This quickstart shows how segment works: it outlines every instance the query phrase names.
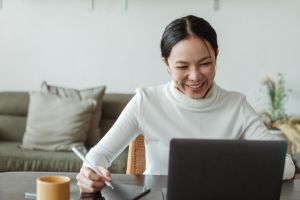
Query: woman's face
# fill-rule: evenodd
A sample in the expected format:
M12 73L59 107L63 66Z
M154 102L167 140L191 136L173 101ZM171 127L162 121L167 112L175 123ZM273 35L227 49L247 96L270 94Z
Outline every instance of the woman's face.
M186 95L194 99L199 99L204 98L207 93L211 87L213 83L215 75L216 58L213 50L210 44L206 41L200 39L196 37L190 37L177 43L172 49L169 57L167 60L167 64L168 70L173 80L176 84L177 89Z

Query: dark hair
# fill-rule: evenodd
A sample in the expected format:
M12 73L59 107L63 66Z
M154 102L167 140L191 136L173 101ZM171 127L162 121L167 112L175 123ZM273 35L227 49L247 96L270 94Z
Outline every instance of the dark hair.
M161 56L166 60L167 60L169 56L174 45L175 45L180 41L185 39L191 36L195 36L200 38L209 42L213 49L215 54L215 56L217 56L218 50L217 35L215 31L211 25L205 20L202 18L191 15L189 15L184 17L176 19L173 21L166 27L164 32L162 36L161 43L160 48L161 46Z

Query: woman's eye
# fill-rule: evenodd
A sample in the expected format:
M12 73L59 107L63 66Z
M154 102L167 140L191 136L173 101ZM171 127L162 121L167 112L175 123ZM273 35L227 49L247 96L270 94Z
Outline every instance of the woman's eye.
M186 66L176 66L177 69L186 69L188 67Z
M200 66L207 66L211 64L211 62L204 62L206 63L201 63Z

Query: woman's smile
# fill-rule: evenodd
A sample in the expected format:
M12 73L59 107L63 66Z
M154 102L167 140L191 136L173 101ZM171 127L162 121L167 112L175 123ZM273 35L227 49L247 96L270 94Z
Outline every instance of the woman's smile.
M177 84L176 86L179 91L193 99L199 99L204 98L211 87L213 83L215 74L215 68L216 58L214 55L213 50L209 43L205 41L194 37L190 37L177 43L173 48L170 55L167 63L168 65L169 71L173 80Z
M203 87L205 82L201 83L191 84L183 84L186 86L194 90L198 90L202 88Z

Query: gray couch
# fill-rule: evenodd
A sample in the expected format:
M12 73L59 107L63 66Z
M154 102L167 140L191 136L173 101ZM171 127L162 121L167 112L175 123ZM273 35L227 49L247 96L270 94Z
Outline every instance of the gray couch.
M82 163L73 152L59 152L35 150L29 150L21 149L19 146L22 142L23 135L25 131L28 108L29 100L29 94L26 92L0 92L0 172L11 171L59 171L78 172ZM107 93L104 97L102 112L102 118L99 125L101 129L101 135L99 135L99 140L111 127L125 106L132 97L132 94ZM127 148L113 163L110 169L112 173L126 173L127 155Z

